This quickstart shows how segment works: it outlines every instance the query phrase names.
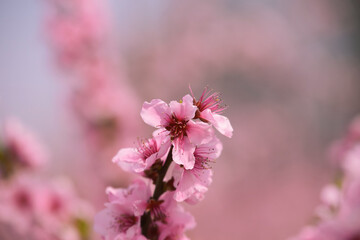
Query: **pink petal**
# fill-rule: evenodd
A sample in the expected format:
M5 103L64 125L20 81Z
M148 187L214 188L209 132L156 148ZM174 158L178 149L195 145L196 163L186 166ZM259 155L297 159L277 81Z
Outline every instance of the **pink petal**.
M194 205L198 203L204 199L205 198L205 194L201 192L197 192L195 193L184 201L189 204Z
M207 186L209 186L212 180L211 177L212 177L212 173L210 169L198 170L199 169L188 170L184 170L182 174L180 181L179 178L179 174L182 171L177 168L181 168L177 165L174 169L174 175L178 175L176 177L178 180L176 185L175 183L176 189L176 193L175 191L174 198L175 200L180 202L185 200L189 198L194 194L199 192L202 193L206 192L208 190Z
M214 133L211 127L211 125L201 122L195 122L191 120L187 123L187 135L191 143L198 145L210 142L213 139Z
M233 133L233 129L227 117L211 112L211 110L209 109L207 109L202 112L201 113L201 117L207 120L222 134L230 138L231 138Z
M177 139L176 138L173 142L174 147L173 152L173 158L174 162L180 165L183 165L185 169L191 169L194 167L195 161L194 153L195 149L195 145L192 144L186 136L183 140Z
M161 144L157 155L157 158L160 159L165 156L168 152L169 148L170 148L171 144L170 138L165 138L167 139L163 139L165 140L159 144Z
M159 99L153 99L150 103L146 101L143 105L141 112L141 116L145 123L157 128L165 125L169 116L171 116L171 111L168 105L163 101Z
M112 159L113 162L118 164L123 170L133 172L140 172L144 170L146 166L146 164L143 159L141 154L136 151L136 149L132 148L122 148L124 149L120 149L116 156Z
M108 229L111 224L112 219L111 212L108 210L110 209L104 209L95 215L94 222L94 231L103 236L104 236L108 233Z
M208 143L197 146L196 150L195 151L195 155L200 155L205 158L212 160L218 159L221 154L223 147L221 142L215 135L212 140L209 142Z
M185 95L187 96L184 96L181 103L180 103L176 101L171 101L169 105L174 115L179 119L185 120L189 120L193 118L197 109L197 107L193 105L193 98L189 95Z

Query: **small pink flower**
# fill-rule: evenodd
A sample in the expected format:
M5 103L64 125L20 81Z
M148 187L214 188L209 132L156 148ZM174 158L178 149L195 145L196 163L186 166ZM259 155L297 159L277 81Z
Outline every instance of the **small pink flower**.
M100 212L95 217L95 221L94 225L95 231L101 235L106 240L119 240L123 239L130 240L146 240L146 238L141 235L140 219L146 208L148 199L150 198L150 188L142 181L135 182L126 189L118 189L108 188L107 191L109 202L105 204L106 208Z
M230 138L231 138L233 133L233 129L227 117L220 115L226 108L220 105L222 101L219 95L219 93L215 92L207 91L207 88L205 88L200 98L197 101L192 92L191 87L190 90L193 97L193 104L197 107L197 111L194 118L198 118L205 122L209 122L222 134Z
M175 163L182 165L187 169L193 169L195 162L194 153L196 145L198 145L209 142L213 138L213 133L210 125L202 122L196 122L192 120L194 118L197 107L193 105L193 99L189 94L183 97L182 102L171 101L169 105L159 99L155 99L150 102L145 102L141 111L141 117L143 118L144 122L152 126L161 129L156 133L166 135L170 141L171 140L174 147L173 152L173 159Z
M168 192L161 197L164 201L162 205L163 212L166 216L166 220L162 222L158 222L159 232L160 230L159 240L185 240L189 239L185 236L185 231L186 231L195 227L196 223L193 216L189 213L184 211L184 209L173 200L173 193Z
M4 140L6 149L11 152L18 164L24 167L33 168L38 167L44 164L48 160L48 156L47 152L44 147L40 143L33 133L23 127L20 122L15 119L10 118L5 122L4 131Z
M218 138L214 137L213 140L208 143L197 146L194 152L195 162L193 169L187 170L182 167L177 165L174 169L173 174L175 180L174 184L176 188L175 192L174 197L176 201L180 201L189 200L189 202L194 203L199 201L203 198L203 194L209 189L207 188L211 183L213 174L209 164L220 156L222 149L222 144Z
M112 161L120 166L123 170L128 171L132 171L138 173L142 172L150 167L154 164L157 159L162 159L169 149L170 145L170 141L163 142L163 137L160 135L147 140L139 140L137 148L124 148L119 151Z

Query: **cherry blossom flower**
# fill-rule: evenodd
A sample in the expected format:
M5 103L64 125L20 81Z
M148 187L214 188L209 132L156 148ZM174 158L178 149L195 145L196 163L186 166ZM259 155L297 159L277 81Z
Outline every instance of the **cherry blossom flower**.
M124 239L129 240L146 240L146 238L141 235L140 218L146 209L148 199L150 198L150 190L146 184L141 181L135 182L126 189L117 189L109 188L106 190L109 202L105 204L106 208L100 212L95 217L95 231L97 232L106 240Z
M220 93L209 91L206 87L198 100L197 100L192 92L191 87L190 90L193 98L193 102L197 109L195 116L195 118L199 118L201 120L205 122L209 122L222 134L230 138L231 138L233 133L233 129L227 117L220 115L226 108L220 105L222 101L219 94Z
M137 148L126 148L120 149L116 156L114 157L112 161L120 166L123 170L128 171L132 171L138 173L142 172L150 167L154 164L156 160L162 159L169 149L170 145L170 141L163 142L163 135L159 135L147 140L139 140Z
M166 217L165 221L158 223L159 227L160 234L159 236L159 240L185 240L189 239L185 236L185 231L194 228L196 225L196 223L193 216L187 212L183 211L185 210L173 200L173 193L168 192L161 197L165 201L162 205L164 213Z
M214 137L213 140L208 143L197 146L194 152L195 160L195 164L193 169L188 170L183 168L178 165L174 167L173 175L175 180L174 184L176 188L174 198L178 201L183 201L189 199L189 201L193 203L197 202L203 198L203 194L209 189L207 187L211 184L212 180L213 173L209 164L220 156L222 149L222 144L218 138Z
M171 140L174 147L173 152L173 159L175 163L182 165L187 169L191 169L194 167L195 161L194 153L196 145L198 145L209 142L213 137L213 133L210 125L202 122L196 122L192 120L194 117L197 109L193 104L193 98L189 95L185 95L180 102L175 101L171 101L169 105L159 99L154 99L150 102L145 102L141 111L141 116L144 122L159 129L156 133L165 135Z
M13 118L9 118L5 123L4 128L4 140L5 148L9 151L11 155L13 160L19 165L26 168L35 168L43 165L48 159L48 154L43 145L39 141L34 134L24 127L23 127L19 121Z

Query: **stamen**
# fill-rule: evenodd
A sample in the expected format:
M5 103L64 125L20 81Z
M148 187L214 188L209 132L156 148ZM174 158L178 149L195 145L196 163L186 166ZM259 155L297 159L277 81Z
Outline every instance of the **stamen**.
M169 125L164 128L170 132L171 139L173 140L177 138L183 139L182 138L188 135L186 133L187 128L187 124L188 120L183 120L176 117L176 115L172 114L174 115L169 116L168 124Z
M222 101L220 95L221 94L217 92L213 92L213 90L208 90L207 86L204 89L201 96L200 96L199 100L196 100L196 99L190 87L191 86L189 86L191 94L194 100L193 101L195 106L197 106L199 111L201 112L209 108L212 112L220 114L228 107L221 105Z
M195 161L195 163L194 168L197 169L203 170L204 169L210 169L212 168L210 164L211 163L215 163L215 160L212 160L207 157L208 156L211 154L215 153L215 148L203 147L197 147L194 153Z
M137 151L144 156L143 157L144 160L151 156L153 154L157 152L158 150L157 142L153 139L138 139L138 146Z

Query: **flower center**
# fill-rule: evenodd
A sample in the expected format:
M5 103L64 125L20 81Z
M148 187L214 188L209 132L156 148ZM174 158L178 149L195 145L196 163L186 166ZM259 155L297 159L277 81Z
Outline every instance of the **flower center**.
M188 120L186 120L178 119L175 115L171 115L173 116L169 117L168 124L169 125L164 128L170 132L171 139L173 140L177 138L182 138L185 136L187 136L186 132L187 128L187 124Z
M28 193L24 192L25 191L21 191L17 193L16 192L15 198L15 202L17 206L18 207L23 210L30 209L31 209L32 205L31 199Z
M139 147L137 149L139 153L143 155L143 159L145 160L146 159L158 151L158 147L156 142L154 139L151 139L147 140L139 140L138 143Z
M133 215L125 214L123 214L116 218L115 219L115 220L117 227L120 232L125 232L131 227L137 223L138 219L139 218Z

